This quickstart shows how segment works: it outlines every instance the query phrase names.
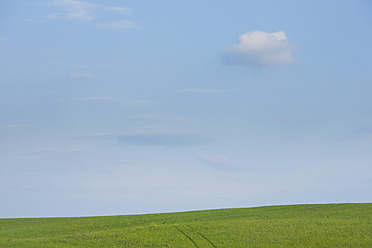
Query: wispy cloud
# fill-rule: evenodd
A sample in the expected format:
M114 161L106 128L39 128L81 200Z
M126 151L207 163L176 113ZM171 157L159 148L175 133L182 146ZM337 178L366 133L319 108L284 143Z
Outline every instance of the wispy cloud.
M84 78L86 79L93 78L93 75L90 73L79 72L77 73L76 73L69 75L73 78Z
M237 170L237 167L232 166L230 162L226 156L205 156L200 158L200 160L206 165L211 168L226 171L233 171Z
M109 22L98 24L96 24L96 27L103 29L135 29L139 27L136 23L130 20L121 20L117 21Z
M215 94L224 93L229 92L238 91L240 90L232 89L206 89L194 88L192 89L180 89L175 91L175 92L186 93L198 93Z
M104 101L113 99L111 97L99 96L95 96L93 97L82 97L76 98L76 100L85 101Z
M139 114L141 115L136 115L130 116L126 119L131 120L146 120L163 121L169 121L186 122L190 122L191 120L183 118L167 116L163 116L147 114Z
M95 19L95 17L92 12L92 8L96 8L98 6L97 5L82 1L68 0L56 0L58 1L48 2L43 5L48 6L53 6L58 8L58 11L49 14L45 16L44 17L44 18L49 19L63 19L79 21L85 22L87 21L91 21Z
M54 0L56 1L46 2L41 5L55 8L56 10L44 16L44 19L67 20L81 22L85 22L100 21L100 23L94 25L97 27L102 28L131 29L137 27L137 26L133 21L129 20L123 20L101 21L104 12L110 12L112 17L112 14L121 15L126 15L130 13L132 9L116 6L108 6L100 4L94 4L86 1L68 0Z
M118 136L118 141L122 143L127 144L145 146L163 146L167 147L182 146L196 146L206 144L212 142L212 137L204 134L186 131L182 131L156 130L140 130L126 133L124 133Z
M285 31L280 31L272 33L261 31L254 31L252 32L247 32L239 37L239 42L228 48L223 57L225 63L233 65L241 65L262 67L265 66L273 66L282 64L291 63L295 61L292 55L292 46L289 42L284 32Z
M110 6L104 6L104 10L105 8L106 10L120 14L127 14L131 12L131 9L127 8L120 7Z
M126 102L130 105L139 106L141 106L150 105L154 103L154 102L149 101L140 99L132 99Z
M55 148L50 148L52 147L45 148L33 149L29 151L19 153L22 155L32 156L47 157L59 154L75 153L80 152L84 152L88 151L88 148L80 146L65 146L67 147Z
M2 36L0 36L0 41L6 41L8 39Z
M114 132L108 132L106 133L92 133L76 135L71 137L71 138L76 139L93 139L100 138L98 139L107 138L112 138L116 136L117 136L118 133Z
M85 147L78 144L64 144L57 146L49 146L37 148L29 147L30 150L16 153L17 155L22 156L27 160L36 162L38 164L36 166L32 167L31 171L62 171L66 170L71 171L84 171L86 172L88 168L90 171L95 170L94 166L81 163L82 159L89 157L97 151L89 147ZM30 168L25 168L26 171Z
M15 129L29 127L32 125L30 124L9 124L7 125L0 125L0 129Z
M93 139L107 139L115 141L121 144L139 146L150 146L173 147L180 147L197 146L207 144L213 141L213 137L209 135L201 133L189 131L175 130L158 130L144 129L135 130L121 133L88 134L85 134L72 137L78 139L92 140Z

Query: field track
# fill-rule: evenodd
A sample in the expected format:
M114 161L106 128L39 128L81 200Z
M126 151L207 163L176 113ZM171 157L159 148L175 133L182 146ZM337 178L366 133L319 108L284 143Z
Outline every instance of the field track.
M36 218L0 219L0 247L115 247L215 247L337 247L372 247L372 203L362 204L338 204L275 206L248 208L211 210L174 213L118 216L67 218Z

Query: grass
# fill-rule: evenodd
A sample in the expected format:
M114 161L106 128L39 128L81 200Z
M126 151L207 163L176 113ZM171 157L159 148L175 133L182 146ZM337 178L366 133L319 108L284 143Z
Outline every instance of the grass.
M0 247L225 247L372 247L372 203L362 204L338 204L276 206L234 209L211 210L177 213L99 217L0 219Z

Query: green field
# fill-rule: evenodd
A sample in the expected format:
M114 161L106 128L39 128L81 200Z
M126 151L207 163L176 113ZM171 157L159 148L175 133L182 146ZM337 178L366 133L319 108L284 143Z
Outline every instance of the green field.
M238 209L211 210L177 213L99 217L59 218L40 218L0 219L0 247L372 247L372 202L362 204L293 205L287 206L274 206Z

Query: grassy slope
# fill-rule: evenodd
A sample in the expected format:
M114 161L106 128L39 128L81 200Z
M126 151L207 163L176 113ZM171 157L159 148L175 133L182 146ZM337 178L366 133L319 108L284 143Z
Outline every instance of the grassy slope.
M372 203L365 204L338 204L316 205L275 206L241 209L231 209L145 215L100 217L70 218L0 219L0 247L372 247Z

